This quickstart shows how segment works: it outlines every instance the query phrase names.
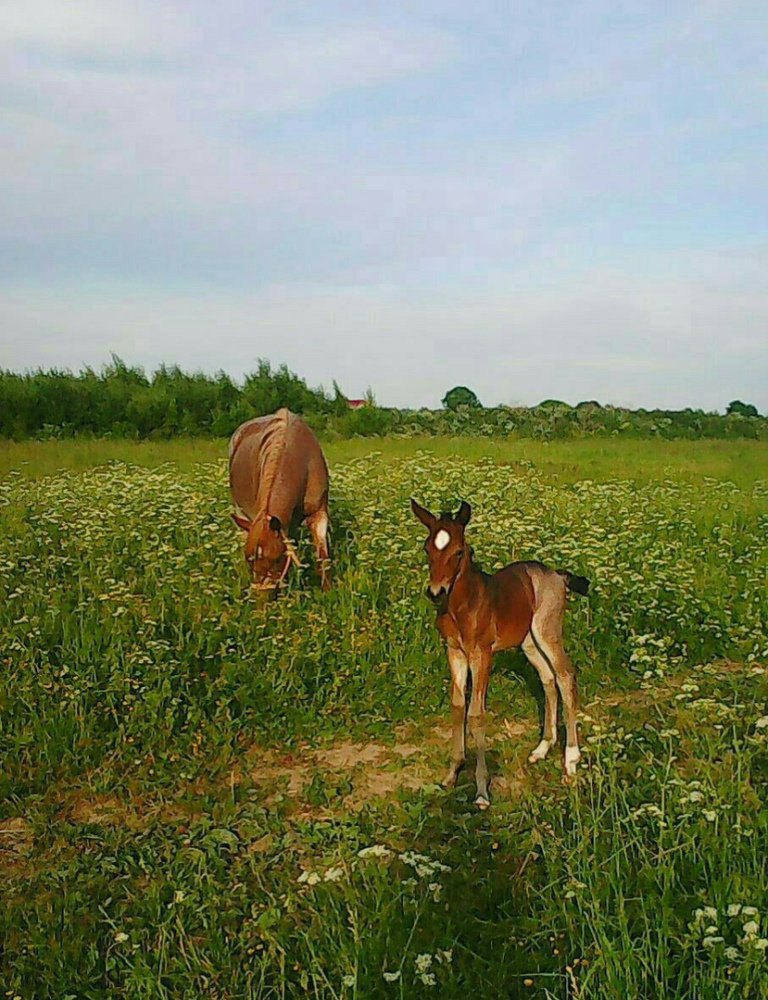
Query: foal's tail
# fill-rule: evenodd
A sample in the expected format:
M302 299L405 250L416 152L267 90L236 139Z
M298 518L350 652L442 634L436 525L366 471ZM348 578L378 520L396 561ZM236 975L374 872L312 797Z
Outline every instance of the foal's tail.
M568 590L586 597L589 591L590 581L585 577L576 575L564 570L558 570L557 574L564 578Z

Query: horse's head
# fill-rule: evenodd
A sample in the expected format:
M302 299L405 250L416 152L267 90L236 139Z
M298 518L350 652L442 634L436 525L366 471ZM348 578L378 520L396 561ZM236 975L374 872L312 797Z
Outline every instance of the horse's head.
M279 518L270 516L252 521L244 517L233 514L233 520L246 533L245 558L251 572L253 586L266 592L276 590L284 578L295 554L287 539Z
M411 505L414 515L429 531L425 546L429 562L430 582L427 591L428 597L436 603L448 595L460 571L468 552L465 540L465 528L471 517L471 506L463 500L456 515L442 514L438 517L412 499Z

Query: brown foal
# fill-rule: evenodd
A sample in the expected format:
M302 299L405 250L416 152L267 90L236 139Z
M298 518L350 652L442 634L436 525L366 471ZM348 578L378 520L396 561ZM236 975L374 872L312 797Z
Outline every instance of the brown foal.
M564 648L562 633L567 590L586 595L590 581L567 572L552 570L537 562L515 562L493 574L484 573L473 561L473 553L465 539L465 528L471 517L471 507L464 501L455 515L442 514L439 518L411 499L412 512L430 532L425 545L430 567L430 582L426 592L437 608L437 628L445 641L450 669L453 732L452 759L444 784L452 788L465 759L465 728L467 720L477 748L476 782L477 790L476 804L483 810L489 806L488 775L485 758L485 722L486 696L494 653L520 646L538 673L545 691L544 736L528 758L532 762L543 759L557 740L558 688L563 700L567 739L565 754L565 777L574 776L580 755L577 736L577 682L575 669ZM468 672L471 676L471 699L467 713L466 696Z

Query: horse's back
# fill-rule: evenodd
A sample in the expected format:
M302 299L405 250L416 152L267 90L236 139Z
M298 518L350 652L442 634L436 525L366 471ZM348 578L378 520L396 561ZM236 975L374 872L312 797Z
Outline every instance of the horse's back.
M495 615L497 633L499 637L499 648L509 648L519 646L523 641L530 630L535 602L535 590L528 570L533 564L516 561L493 574L490 579L490 587Z
M243 423L232 435L229 448L229 478L233 500L249 517L254 517L262 506L272 501L284 511L290 506L294 508L303 503L305 493L317 493L318 497L328 495L327 467L319 442L305 421L284 407L272 414L254 418ZM260 495L266 490L269 496Z

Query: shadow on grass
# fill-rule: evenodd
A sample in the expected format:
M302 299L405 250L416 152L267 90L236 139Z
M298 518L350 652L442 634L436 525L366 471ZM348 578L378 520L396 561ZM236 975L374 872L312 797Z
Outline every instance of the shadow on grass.
M427 798L407 797L404 803L414 835L411 850L450 867L434 876L436 901L428 901L411 927L410 951L415 955L450 949L453 955L450 972L443 982L442 996L503 997L547 997L551 1000L568 997L563 943L557 914L547 909L546 892L551 875L530 810L520 800L520 808L481 812L474 806L475 788L474 772L475 756L470 757L455 790ZM491 751L486 755L491 775L498 774L499 762Z

